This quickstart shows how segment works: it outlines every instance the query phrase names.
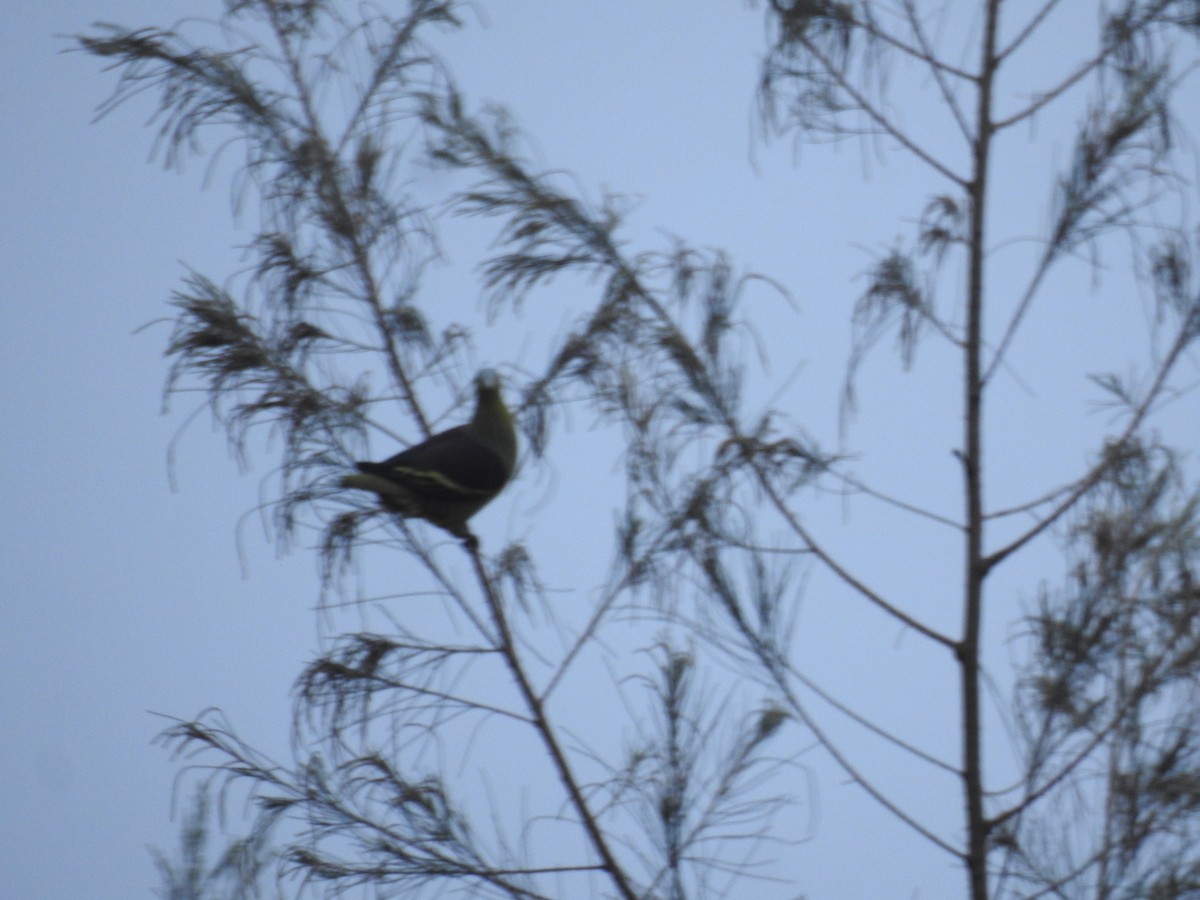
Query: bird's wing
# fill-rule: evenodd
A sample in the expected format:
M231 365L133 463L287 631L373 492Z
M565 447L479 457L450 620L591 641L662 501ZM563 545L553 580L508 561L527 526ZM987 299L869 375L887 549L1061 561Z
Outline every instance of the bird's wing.
M485 496L497 493L507 482L509 474L503 461L495 451L476 440L466 426L459 426L438 434L379 463L363 462L355 463L360 471L396 482L427 497L451 499L460 498L465 494Z

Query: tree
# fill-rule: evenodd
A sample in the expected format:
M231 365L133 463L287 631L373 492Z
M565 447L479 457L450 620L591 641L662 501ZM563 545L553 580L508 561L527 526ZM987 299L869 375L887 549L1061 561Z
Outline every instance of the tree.
M170 390L202 386L237 447L261 424L282 435L274 522L285 539L319 530L325 589L353 595L368 556L391 553L392 596L357 602L363 627L346 625L297 679L295 760L271 762L211 715L180 723L165 735L179 750L206 750L221 775L248 788L259 809L252 836L275 829L281 872L313 888L411 896L459 890L485 896L730 896L771 889L752 879L780 877L776 853L805 837L793 805L807 801L807 759L815 753L967 874L967 897L1180 897L1200 892L1200 722L1195 701L1200 663L1200 497L1186 456L1164 436L1164 408L1183 397L1200 327L1192 151L1175 118L1192 74L1200 8L1182 0L1129 0L1100 9L1093 50L1034 85L1021 59L1064 26L1057 0L1016 8L990 0L960 8L769 0L759 95L766 134L862 141L864 148L917 162L930 182L914 235L873 262L851 315L854 335L842 397L844 441L830 451L786 414L787 381L748 361L766 317L754 303L798 292L675 237L650 250L631 243L626 205L533 164L513 119L497 107L477 111L450 77L433 34L461 25L454 3L411 0L401 15L375 8L354 20L334 1L227 0L216 47L194 42L194 23L167 30L100 26L80 42L122 72L111 107L146 89L158 94L160 139L170 161L198 150L207 131L244 149L244 189L263 203L250 273L230 288L194 272L176 295ZM623 501L603 583L576 585L587 606L554 600L534 538L478 548L387 513L336 486L373 431L407 444L428 436L471 376L471 329L433 323L438 309L422 287L446 224L443 209L490 224L496 244L478 266L493 316L511 316L555 282L587 298L570 328L507 369L526 443L524 470L535 472L563 441L568 403L622 441ZM1032 363L1019 355L1049 294L1115 284L1116 296L1146 291L1154 324L1137 372L1091 376L1110 413L1082 470L1056 483L1031 466L1057 437L987 431L988 414L1019 406ZM910 734L843 701L844 686L814 679L795 644L803 577L857 618L878 616L956 675L954 690L933 698L956 716L955 734ZM897 465L860 475L850 446L868 352L891 333L907 368L920 347L957 361L959 443L924 448L954 466L960 509L909 493ZM829 491L870 510L899 545L928 525L940 544L930 568L957 585L955 610L904 598L886 565L868 569L820 500ZM1046 228L998 216L1037 141L1020 131L1083 109L1066 163L1054 170L1052 147L1036 163L1050 180ZM1062 577L1027 582L1037 598L1024 616L1010 600L1015 561L1057 542ZM931 823L927 809L899 798L907 778L939 778L958 799L957 824ZM453 172L444 207L424 207L403 189L424 162ZM986 487L1006 469L999 448L1018 458L1020 496L993 496ZM877 774L875 753L906 759L904 776ZM1050 336L1056 351L1089 330L1084 320L1073 334ZM503 779L519 759L522 795ZM1064 351L1038 377L1071 364Z

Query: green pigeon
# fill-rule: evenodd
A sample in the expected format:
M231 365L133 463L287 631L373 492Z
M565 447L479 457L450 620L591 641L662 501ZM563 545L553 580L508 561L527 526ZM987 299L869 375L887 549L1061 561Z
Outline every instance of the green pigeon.
M517 439L512 417L501 396L499 376L493 369L483 369L476 377L476 406L472 421L437 434L381 462L355 462L358 472L342 478L341 486L375 492L384 507L400 516L425 519L474 546L476 542L466 522L498 494L508 482L514 470L517 453Z

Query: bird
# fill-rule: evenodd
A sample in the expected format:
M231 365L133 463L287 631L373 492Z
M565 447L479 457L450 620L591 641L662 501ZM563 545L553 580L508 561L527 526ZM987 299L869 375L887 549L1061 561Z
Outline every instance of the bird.
M449 532L473 548L478 544L466 522L501 492L513 474L517 456L517 438L512 416L501 395L499 375L491 368L481 370L475 378L476 406L472 420L434 435L381 462L355 461L358 472L342 477L340 486L374 492L387 510L404 518L421 518Z

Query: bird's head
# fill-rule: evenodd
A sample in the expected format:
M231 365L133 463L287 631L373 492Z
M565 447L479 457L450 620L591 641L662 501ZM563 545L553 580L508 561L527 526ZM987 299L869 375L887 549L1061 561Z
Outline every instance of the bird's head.
M477 373L476 380L476 386L479 391L489 390L490 391L498 391L500 387L500 377L496 370L491 368L484 368Z
M494 369L485 368L476 375L477 402L474 417L469 427L479 439L497 453L503 461L510 474L514 467L517 453L516 438L512 417L501 395L500 376Z

